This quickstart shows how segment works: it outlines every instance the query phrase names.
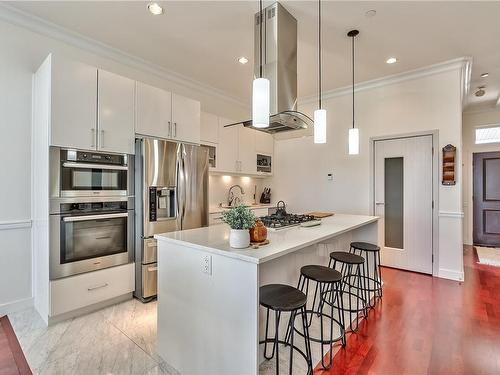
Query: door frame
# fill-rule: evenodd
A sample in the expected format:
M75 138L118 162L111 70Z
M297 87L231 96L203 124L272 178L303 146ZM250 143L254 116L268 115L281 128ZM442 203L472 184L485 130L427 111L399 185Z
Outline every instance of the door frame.
M432 223L432 276L438 276L439 272L439 214L439 151L439 130L431 130L429 131L406 133L384 136L380 136L370 137L370 199L370 211L371 215L375 215L375 144L377 141L381 141L419 137L424 136L431 136L432 138L433 152L432 161L432 198L433 202Z

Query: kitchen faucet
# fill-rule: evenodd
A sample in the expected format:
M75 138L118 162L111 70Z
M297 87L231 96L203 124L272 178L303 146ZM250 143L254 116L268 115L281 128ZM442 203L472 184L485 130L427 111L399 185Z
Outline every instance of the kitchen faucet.
M228 206L233 206L233 202L235 207L236 206L240 203L241 203L241 198L237 196L235 196L232 190L237 187L238 188L239 188L242 195L245 194L243 188L239 185L236 184L236 185L231 186L228 191Z

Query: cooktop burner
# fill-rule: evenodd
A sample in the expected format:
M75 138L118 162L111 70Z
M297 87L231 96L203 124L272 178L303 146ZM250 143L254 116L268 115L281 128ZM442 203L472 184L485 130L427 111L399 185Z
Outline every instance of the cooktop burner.
M261 217L260 218L263 223L268 229L275 230L283 229L291 227L300 225L302 223L317 220L314 216L309 215L289 214L281 215L275 214L270 215Z

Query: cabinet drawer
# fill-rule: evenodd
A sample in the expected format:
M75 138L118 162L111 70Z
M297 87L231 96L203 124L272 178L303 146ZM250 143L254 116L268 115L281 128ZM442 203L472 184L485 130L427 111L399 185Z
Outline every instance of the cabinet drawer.
M124 265L74 276L50 282L50 289L51 309L50 316L54 316L87 306L116 297L134 291L135 287L134 263Z

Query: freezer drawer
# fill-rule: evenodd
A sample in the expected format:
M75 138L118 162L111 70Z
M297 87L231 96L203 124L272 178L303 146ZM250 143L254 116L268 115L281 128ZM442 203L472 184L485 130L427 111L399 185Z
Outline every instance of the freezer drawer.
M149 239L144 239L143 244L143 253L142 264L148 264L153 263L157 261L157 241L153 238L147 238Z
M152 297L157 295L157 263L151 263L153 264L143 265L142 268L142 294L143 298L147 298Z

